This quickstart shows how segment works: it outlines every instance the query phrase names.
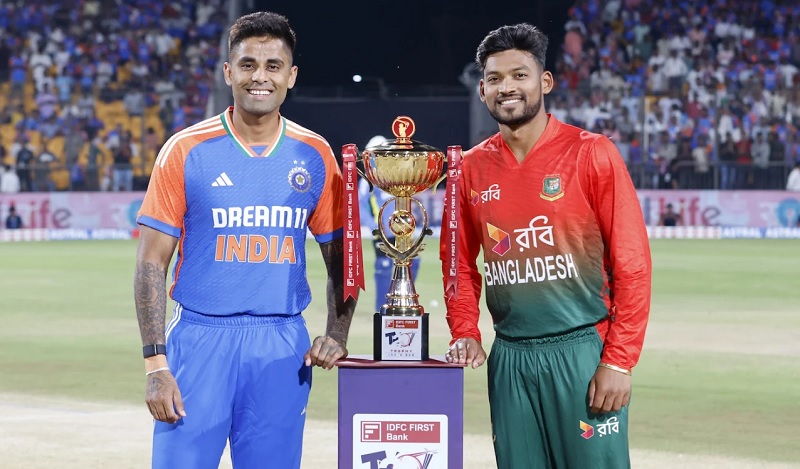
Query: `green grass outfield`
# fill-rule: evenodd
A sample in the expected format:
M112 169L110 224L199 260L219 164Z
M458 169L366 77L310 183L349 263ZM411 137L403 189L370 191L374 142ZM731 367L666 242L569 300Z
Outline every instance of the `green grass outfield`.
M651 328L653 334L635 371L631 431L632 447L688 453L708 453L775 461L800 462L800 356L789 342L783 354L780 341L800 340L800 243L794 240L653 240L654 288ZM0 244L0 392L48 394L88 400L121 401L143 405L144 376L132 294L135 242L73 242ZM430 240L416 286L431 317L431 346L433 354L443 354L449 339L441 303L441 282L435 240ZM485 368L466 371L466 431L489 434ZM316 298L305 315L314 336L324 330L324 271L316 243L309 242L310 280ZM317 371L308 414L313 419L336 419L336 372ZM350 351L354 354L371 354L371 310L373 291L363 294L351 334ZM488 343L492 335L486 313L483 331ZM364 251L366 264L371 265L371 248ZM765 354L761 347L769 345L771 352Z

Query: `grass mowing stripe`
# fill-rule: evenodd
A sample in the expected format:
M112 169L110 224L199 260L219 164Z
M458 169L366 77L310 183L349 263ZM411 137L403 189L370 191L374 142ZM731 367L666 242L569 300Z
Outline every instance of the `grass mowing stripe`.
M136 242L107 241L0 244L0 391L56 395L91 400L125 401L142 405L144 379L132 289ZM800 393L800 373L796 356L753 356L745 346L733 353L685 352L676 337L674 350L647 349L635 371L631 437L633 447L689 453L714 453L778 461L800 461L800 449L793 429L800 417L796 400ZM654 286L651 320L654 325L710 329L709 340L730 340L741 344L756 329L800 335L797 253L800 247L798 240L653 240ZM429 240L416 286L422 302L431 314L431 347L434 354L443 354L448 338L442 303L441 276L435 240ZM485 368L465 371L465 426L467 432L489 434ZM307 243L309 280L314 298L305 315L311 334L322 333L326 316L324 292L325 271L316 242ZM348 347L355 354L371 354L372 250L368 241L364 251L368 291L362 294ZM316 371L308 413L311 418L336 419L336 373ZM487 349L492 335L488 314L484 311L481 322ZM714 324L733 336L726 338L716 337Z

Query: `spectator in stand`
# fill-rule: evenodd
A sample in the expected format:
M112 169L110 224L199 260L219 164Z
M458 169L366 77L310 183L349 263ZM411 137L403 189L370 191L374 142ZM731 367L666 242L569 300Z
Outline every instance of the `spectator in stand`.
M8 164L4 164L0 173L0 193L8 194L20 192L21 188L20 180L13 167Z
M64 107L70 104L73 96L74 78L69 74L64 73L58 76L55 81L58 94L58 101L61 106Z
M674 97L682 95L684 82L685 78L688 73L688 68L684 60L680 55L681 50L674 48L670 52L669 57L664 61L663 68L663 73L666 78L668 91L670 96Z
M46 121L55 116L57 107L59 101L57 96L52 91L51 86L46 84L41 92L36 96L35 102L40 114L40 118L42 121Z
M20 181L20 190L25 192L34 190L31 175L35 158L34 153L26 141L22 141L21 146L15 156L16 164L16 173Z
M27 62L23 54L22 50L18 49L14 53L9 61L9 65L11 69L10 78L11 76L11 82L10 97L15 103L19 103L24 96L24 86L27 80Z
M45 192L53 191L55 187L51 178L52 164L57 161L56 157L48 148L49 142L45 138L42 142L43 149L36 159L33 167L34 179L34 191Z
M725 190L730 190L738 188L736 184L737 178L737 154L736 145L733 137L730 132L724 135L724 140L719 149L720 189Z
M58 136L63 135L64 131L64 123L63 119L59 118L57 114L53 113L48 119L42 121L39 126L39 131L42 136L47 139L52 139Z
M695 178L694 173L694 156L692 152L693 151L690 140L684 139L680 139L678 146L678 150L676 159L676 163L674 167L673 177L677 180L677 183L680 188L691 188Z
M91 191L97 191L100 187L100 182L99 178L100 172L100 168L106 164L106 157L101 148L102 143L99 136L95 136L90 142L86 161L85 172L86 190Z
M774 187L780 182L784 181L787 173L787 167L790 168L789 162L786 158L786 144L780 138L776 131L771 131L768 136L768 143L770 148L769 161L767 188Z
M659 175L658 189L666 189L673 190L679 188L677 174L677 166L679 161L676 159L665 163L662 162L662 166Z
M745 137L736 144L737 152L737 162L739 171L737 171L738 182L737 186L744 189L752 189L754 181L753 182L752 158L751 151L753 143L753 139Z
M144 143L145 147L143 153L145 161L154 161L157 154L160 149L159 137L153 127L148 127L145 134Z
M769 163L771 150L769 143L764 139L764 134L759 132L756 136L755 142L751 145L751 156L753 164L754 176L754 189L766 189L767 187Z
M702 134L697 136L697 142L692 151L692 158L694 162L694 182L692 187L698 189L708 189L712 185L710 167L710 149L706 136Z
M133 187L133 172L132 168L133 150L129 136L126 134L120 137L118 145L112 150L113 154L113 191L131 191Z
M23 113L22 117L16 124L16 129L21 132L34 131L38 131L40 123L40 114L38 109L33 109L30 116Z
M92 108L84 122L84 128L86 131L88 139L94 139L94 137L99 135L99 134L105 127L105 123L101 119L97 117L95 113L94 108Z
M67 165L71 165L78 161L81 152L86 142L86 134L81 127L79 122L76 120L71 122L71 125L65 137L64 144L64 160Z
M786 185L786 191L800 192L800 160L797 160L794 167L789 174ZM799 214L798 224L800 227L800 216Z

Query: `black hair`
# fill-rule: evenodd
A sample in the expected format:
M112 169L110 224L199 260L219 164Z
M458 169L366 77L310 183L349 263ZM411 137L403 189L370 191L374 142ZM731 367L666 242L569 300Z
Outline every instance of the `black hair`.
M282 40L290 50L292 57L294 54L296 43L296 36L294 31L292 30L286 17L275 13L262 11L253 13L240 17L234 22L229 31L228 50L230 56L232 50L242 42L247 39L254 37L269 37Z
M514 49L528 52L537 60L544 71L548 41L548 37L538 28L526 23L504 26L490 32L481 42L477 49L476 62L480 70L484 70L488 57L496 53Z

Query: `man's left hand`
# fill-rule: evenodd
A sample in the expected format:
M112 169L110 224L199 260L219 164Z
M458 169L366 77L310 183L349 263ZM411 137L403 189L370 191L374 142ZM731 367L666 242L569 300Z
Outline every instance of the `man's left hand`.
M327 370L332 369L336 361L347 356L349 351L344 346L330 336L320 336L315 338L310 348L306 353L304 357L306 366L319 366Z
M618 411L629 403L631 392L631 376L624 373L600 366L596 371L590 382L588 395L589 405L591 412L598 414Z

